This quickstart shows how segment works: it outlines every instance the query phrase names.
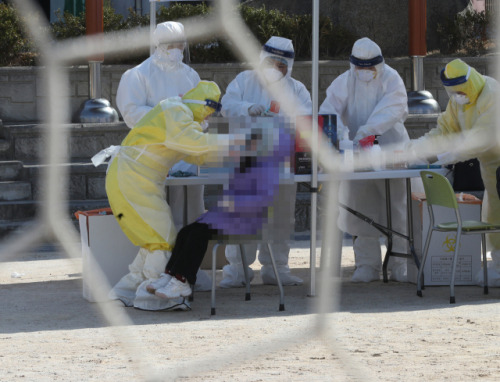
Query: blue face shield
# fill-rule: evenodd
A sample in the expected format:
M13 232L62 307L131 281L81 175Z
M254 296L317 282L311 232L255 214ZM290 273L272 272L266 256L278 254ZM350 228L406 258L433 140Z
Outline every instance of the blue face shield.
M262 49L266 52L271 54L274 55L284 57L289 59L293 59L294 57L294 52L292 51L287 51L279 49L266 45L264 45Z
M360 59L352 55L351 55L349 59L352 64L358 67L372 67L381 63L384 61L383 57L380 55L370 59Z
M444 86L449 87L451 87L462 84L468 81L470 74L471 70L470 66L467 73L465 76L456 77L458 78L448 79L445 75L445 69L442 69L440 76L442 82Z
M221 103L208 99L206 99L205 102L206 102L206 106L213 108L216 112L220 112L222 106Z

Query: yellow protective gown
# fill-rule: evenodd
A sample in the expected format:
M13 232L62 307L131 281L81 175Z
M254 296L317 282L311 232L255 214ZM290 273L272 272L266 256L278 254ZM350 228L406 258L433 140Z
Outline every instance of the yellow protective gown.
M421 149L439 153L447 146L447 141L451 140L460 135L460 141L452 140L456 146L453 152L453 162L457 162L475 158L479 159L482 179L485 186L485 197L483 203L483 220L496 224L500 224L500 201L496 188L496 170L500 165L500 133L496 116L498 89L498 83L495 79L479 74L473 67L468 81L462 84L447 88L450 93L459 91L465 93L470 100L470 104L460 105L451 97L444 113L440 115L437 122L438 126L417 141L414 147L417 151ZM452 78L467 74L468 66L462 60L454 60L448 64L445 74L449 72L457 73ZM500 234L491 234L487 236L491 245L493 257L500 256ZM500 265L500 258L494 260L498 269Z
M150 250L172 250L174 245L177 232L174 225L171 212L166 200L164 182L170 168L181 159L197 165L203 164L208 160L215 160L217 156L217 136L203 133L200 124L194 121L192 112L182 101L180 97L174 97L162 101L140 120L123 141L110 165L106 178L106 190L111 208L121 227L132 243Z

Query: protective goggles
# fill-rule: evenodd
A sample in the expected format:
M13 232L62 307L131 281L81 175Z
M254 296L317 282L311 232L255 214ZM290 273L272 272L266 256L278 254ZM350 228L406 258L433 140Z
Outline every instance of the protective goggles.
M381 63L384 61L383 57L380 55L373 58L364 60L365 59L360 59L352 55L351 55L349 59L352 64L359 67L371 67Z
M200 104L201 105L207 106L213 109L217 112L221 112L220 111L222 107L221 103L208 99L203 100L205 101L200 100L184 99L183 102L186 103Z
M448 79L445 75L445 67L441 72L440 77L442 82L444 86L450 87L462 84L466 82L469 78L471 70L471 67L469 66L468 70L466 75L464 76L457 77L452 79Z
M280 56L292 59L294 58L294 52L292 51L287 51L279 49L266 45L264 45L262 49L266 52L267 52L271 54Z

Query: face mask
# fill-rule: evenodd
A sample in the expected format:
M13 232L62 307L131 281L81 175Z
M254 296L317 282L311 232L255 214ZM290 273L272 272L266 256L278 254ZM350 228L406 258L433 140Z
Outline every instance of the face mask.
M160 44L157 48L153 56L153 62L158 66L164 70L171 70L176 68L182 62L183 56L182 50L175 48L171 49L167 49L167 44Z
M377 73L370 70L356 70L356 75L359 80L363 82L368 82L374 79Z
M268 83L273 83L278 81L283 77L283 73L278 70L274 68L267 68L263 70L263 73L265 78Z
M461 94L454 94L453 96L457 104L462 105L464 105L470 103L470 102L469 98L465 95Z
M183 53L180 49L174 48L172 49L167 50L167 58L170 62L175 63L180 63L183 59Z

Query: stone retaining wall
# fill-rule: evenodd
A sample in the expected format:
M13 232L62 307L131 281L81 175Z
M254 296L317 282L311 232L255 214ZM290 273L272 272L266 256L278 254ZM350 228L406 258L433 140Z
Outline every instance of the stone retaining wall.
M100 150L109 146L119 144L129 131L124 122L110 124L73 124L66 126L70 131L69 151L70 155L70 173L68 197L71 202L69 212L72 216L75 211L103 207L108 205L105 189L105 182L106 166L102 165L96 168L92 165L90 158ZM31 181L32 197L36 201L40 195L38 180L44 161L39 159L39 153L43 143L42 139L43 125L25 124L27 125L5 125L2 132L8 139L10 143L9 149L3 153L3 160L15 160L23 162L25 169L22 181ZM310 196L308 184L299 184L297 191L295 233L310 231ZM410 115L406 122L406 126L412 139L418 137L436 125L437 115ZM217 186L206 186L205 191L206 208L213 206L218 194ZM3 218L0 210L0 222Z
M43 87L44 70L40 67L0 67L0 118L4 123L17 122L40 122L43 111L46 92ZM87 100L89 95L88 82L88 66L79 66L66 68L69 74L68 93L71 107L70 116L78 111L83 102ZM430 91L443 111L447 103L448 97L439 80L439 72L451 58L435 58L427 57L424 63L425 89ZM216 81L224 92L229 82L246 67L241 64L201 64L192 66L199 73L201 78ZM102 97L111 101L112 105L116 108L115 98L118 85L123 72L132 66L119 65L113 66L103 65L101 74L102 82ZM349 61L321 61L319 67L319 102L324 101L326 89L335 78L349 68ZM463 58L467 62L473 66L481 73L492 76L495 72L496 56L474 58ZM398 59L387 59L386 62L400 73L409 91L411 86L411 65L409 57ZM293 77L304 83L309 90L311 89L311 62L295 62L293 69Z

